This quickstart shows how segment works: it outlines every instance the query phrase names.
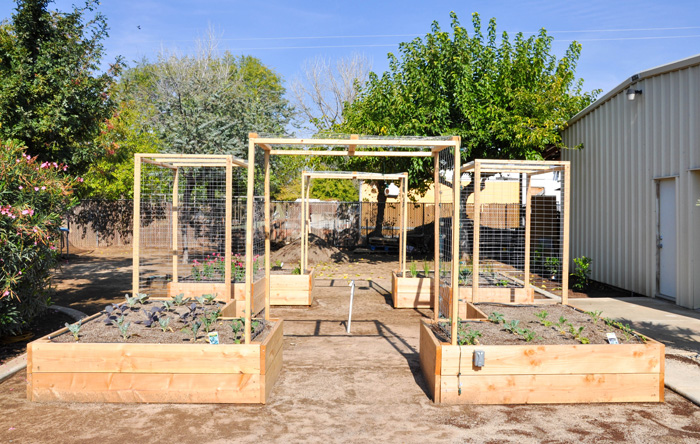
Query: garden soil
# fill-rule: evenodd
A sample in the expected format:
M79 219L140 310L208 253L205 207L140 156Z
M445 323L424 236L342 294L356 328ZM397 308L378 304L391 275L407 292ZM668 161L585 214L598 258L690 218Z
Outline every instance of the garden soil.
M76 404L32 403L26 400L26 380L22 372L0 385L0 443L129 443L133 442L174 443L284 442L299 443L356 442L419 443L433 442L460 443L568 443L573 442L596 443L694 443L700 441L700 408L668 390L665 404L621 404L502 406L456 406L432 404L419 367L419 321L431 315L430 310L392 309L388 271L397 266L387 258L369 257L362 261L354 257L332 273L342 276L316 280L312 307L273 307L271 315L284 318L284 366L267 405L198 405ZM102 308L106 302L119 300L131 284L127 258L96 255L74 260L64 268L62 277L57 280L57 299L67 306ZM350 291L348 281L352 278L357 283L350 334L346 333Z

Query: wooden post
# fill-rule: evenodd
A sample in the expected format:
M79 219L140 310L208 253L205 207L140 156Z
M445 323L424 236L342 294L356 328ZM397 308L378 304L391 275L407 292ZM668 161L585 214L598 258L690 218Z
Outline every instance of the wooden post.
M452 296L451 337L452 345L457 345L459 302L459 252L460 218L460 199L461 183L460 160L460 149L459 138L452 138L458 142L453 146L454 159L453 182L453 213L452 236Z
M229 157L226 162L226 180L225 203L225 222L224 226L225 234L224 271L225 293L224 298L228 303L232 298L232 272L231 268L232 256L232 196L233 192L232 188L233 184L232 172L233 170L232 159Z
M531 193L531 175L526 173L526 199L525 220L524 261L525 261L524 268L524 287L526 291L530 289L530 275L531 247L531 216L532 210L531 206L532 202Z
M434 166L434 274L433 283L434 295L433 304L434 318L435 322L439 321L439 314L440 274L439 270L440 264L440 205L441 196L440 194L439 161L439 151L433 154Z
M264 205L265 219L264 235L265 237L265 319L270 320L270 246L271 239L270 206L270 157L269 150L264 151L264 164L265 178L264 187L265 201Z
M255 163L255 142L249 139L248 168L246 222L246 263L245 300L245 344L249 344L251 340L251 323L252 303L253 291L252 293L253 277L252 269L253 267L253 243L254 193Z
M403 215L405 197L404 190L404 178L399 180L401 198L399 203L401 211L400 216L399 248L399 268L402 277L405 277L405 252L404 248L405 228Z
M306 212L305 207L306 203L305 190L305 183L306 177L304 172L302 172L301 185L301 195L300 218L300 235L301 241L300 264L299 263L301 275L305 273L304 265L306 252L305 237L306 226L305 225L306 221L305 216Z
M309 203L310 192L311 178L307 176L306 193L306 211L304 215L305 221L305 231L304 235L305 239L304 242L305 248L304 261L301 272L303 275L308 268L308 255L309 245L310 223L311 225L310 216L310 201Z
M562 304L568 304L569 260L570 256L569 247L569 243L570 207L570 163L566 162L564 170L564 183L563 210L564 214L563 225L562 270L562 293L561 300Z
M133 212L134 216L133 223L133 239L132 246L133 244L132 288L132 296L139 292L139 272L140 265L139 261L140 249L140 222L141 180L141 154L137 153L136 152L134 160L134 195L133 202L134 208Z
M174 177L172 201L172 269L172 282L177 283L179 279L178 276L178 222L179 206L179 168L177 168L174 173Z
M480 249L480 233L481 199L480 192L481 170L481 164L480 160L475 160L474 171L474 200L473 223L473 243L472 266L472 300L477 301L479 292L480 260L479 247Z

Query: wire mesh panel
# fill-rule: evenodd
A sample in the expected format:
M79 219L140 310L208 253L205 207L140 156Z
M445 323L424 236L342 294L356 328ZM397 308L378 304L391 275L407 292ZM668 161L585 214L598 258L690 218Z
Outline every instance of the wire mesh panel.
M469 300L476 302L527 302L536 297L561 297L564 280L565 244L564 240L565 162L542 162L478 160L463 167L460 195L460 211L462 215L460 227L460 286L473 288ZM474 282L473 269L478 269L478 282ZM475 178L477 169L480 177L477 184ZM478 267L473 266L477 259Z
M452 290L452 275L453 261L458 259L453 257L454 188L455 168L454 149L446 148L439 152L438 159L439 180L438 187L439 199L438 203L439 219L439 271L438 275L439 283L439 317L447 319L450 315L450 308L449 295Z
M265 178L264 180L265 158L264 151L259 147L255 147L255 164L251 166L255 168L253 188L254 201L253 199L253 224L252 243L253 267L252 274L254 282L264 277L266 264L265 261ZM245 249L244 247L241 254L245 255Z
M245 282L245 236L247 188L246 169L240 161L234 163L230 156L202 156L192 157L173 155L154 155L158 162L146 157L138 157L140 176L137 201L139 241L135 248L137 282L136 291L155 297L171 297L182 292L188 297L214 293L221 300L231 300L231 290L226 285L226 275L230 273L232 283ZM231 260L227 262L227 207L231 215L230 227L231 233L230 240ZM230 169L231 177L226 176Z

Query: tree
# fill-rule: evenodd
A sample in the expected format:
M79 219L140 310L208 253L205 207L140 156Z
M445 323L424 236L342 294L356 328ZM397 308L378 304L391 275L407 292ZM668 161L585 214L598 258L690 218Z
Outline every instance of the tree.
M30 155L37 156L40 160L70 164L71 171L81 172L102 152L93 142L98 133L100 123L111 116L114 105L108 94L108 90L119 70L119 60L106 72L98 74L103 51L102 41L108 36L106 18L95 10L98 0L86 0L85 6L66 13L48 10L49 0L18 0L16 11L10 23L0 25L0 138L21 140Z
M340 58L333 67L329 60L318 57L306 61L302 68L303 72L302 77L295 79L291 85L291 91L293 95L295 107L317 132L325 131L340 123L342 118L344 107L355 100L360 86L366 82L371 68L371 62L365 57L357 53L348 58Z
M389 54L389 70L380 76L372 73L356 99L345 108L342 123L334 128L340 132L401 136L406 135L431 136L450 135L462 137L461 158L463 162L476 158L533 159L551 158L564 148L560 132L566 127L567 120L594 100L599 91L582 92L583 79L575 80L575 70L582 45L572 42L561 59L551 54L552 39L543 28L538 35L525 38L521 32L512 41L504 31L498 43L495 18L489 21L486 38L482 33L479 14L472 15L474 32L471 38L460 24L455 13L451 13L452 34L442 31L435 21L430 34L399 45L400 57ZM426 182L432 181L432 162L423 158L401 159L387 163L377 159L359 158L350 160L354 169L372 169L388 173L409 171L410 188L425 187ZM378 219L376 231L382 229Z

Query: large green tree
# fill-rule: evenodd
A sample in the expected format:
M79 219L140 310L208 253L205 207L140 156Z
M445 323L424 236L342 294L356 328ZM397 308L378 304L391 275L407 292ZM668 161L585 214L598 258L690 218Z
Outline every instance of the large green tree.
M103 152L94 142L102 122L111 116L114 105L107 92L120 65L118 60L108 71L100 73L100 64L104 50L101 42L108 36L106 18L95 10L98 0L86 0L84 7L75 7L69 12L52 11L48 9L51 0L18 0L16 11L11 20L0 26L0 138L16 139L26 145L28 153L44 161L54 161L70 164L71 171L82 171Z
M476 158L539 159L556 157L559 150L565 148L561 136L567 120L594 100L599 91L583 92L583 80L575 78L575 70L582 46L573 41L560 59L551 53L553 39L544 29L529 38L518 32L513 40L504 32L498 40L495 19L490 19L485 36L478 13L472 15L473 31L471 36L460 24L456 14L452 13L451 32L443 31L435 21L430 34L399 45L400 57L389 54L389 70L380 76L373 73L354 102L345 107L342 123L334 128L338 132L389 135L434 136L449 135L462 137L461 157L463 162ZM358 158L350 160L352 168L390 173L408 171L412 189L425 189L425 184L432 179L432 161L421 158L393 160ZM382 222L378 216L377 231Z

